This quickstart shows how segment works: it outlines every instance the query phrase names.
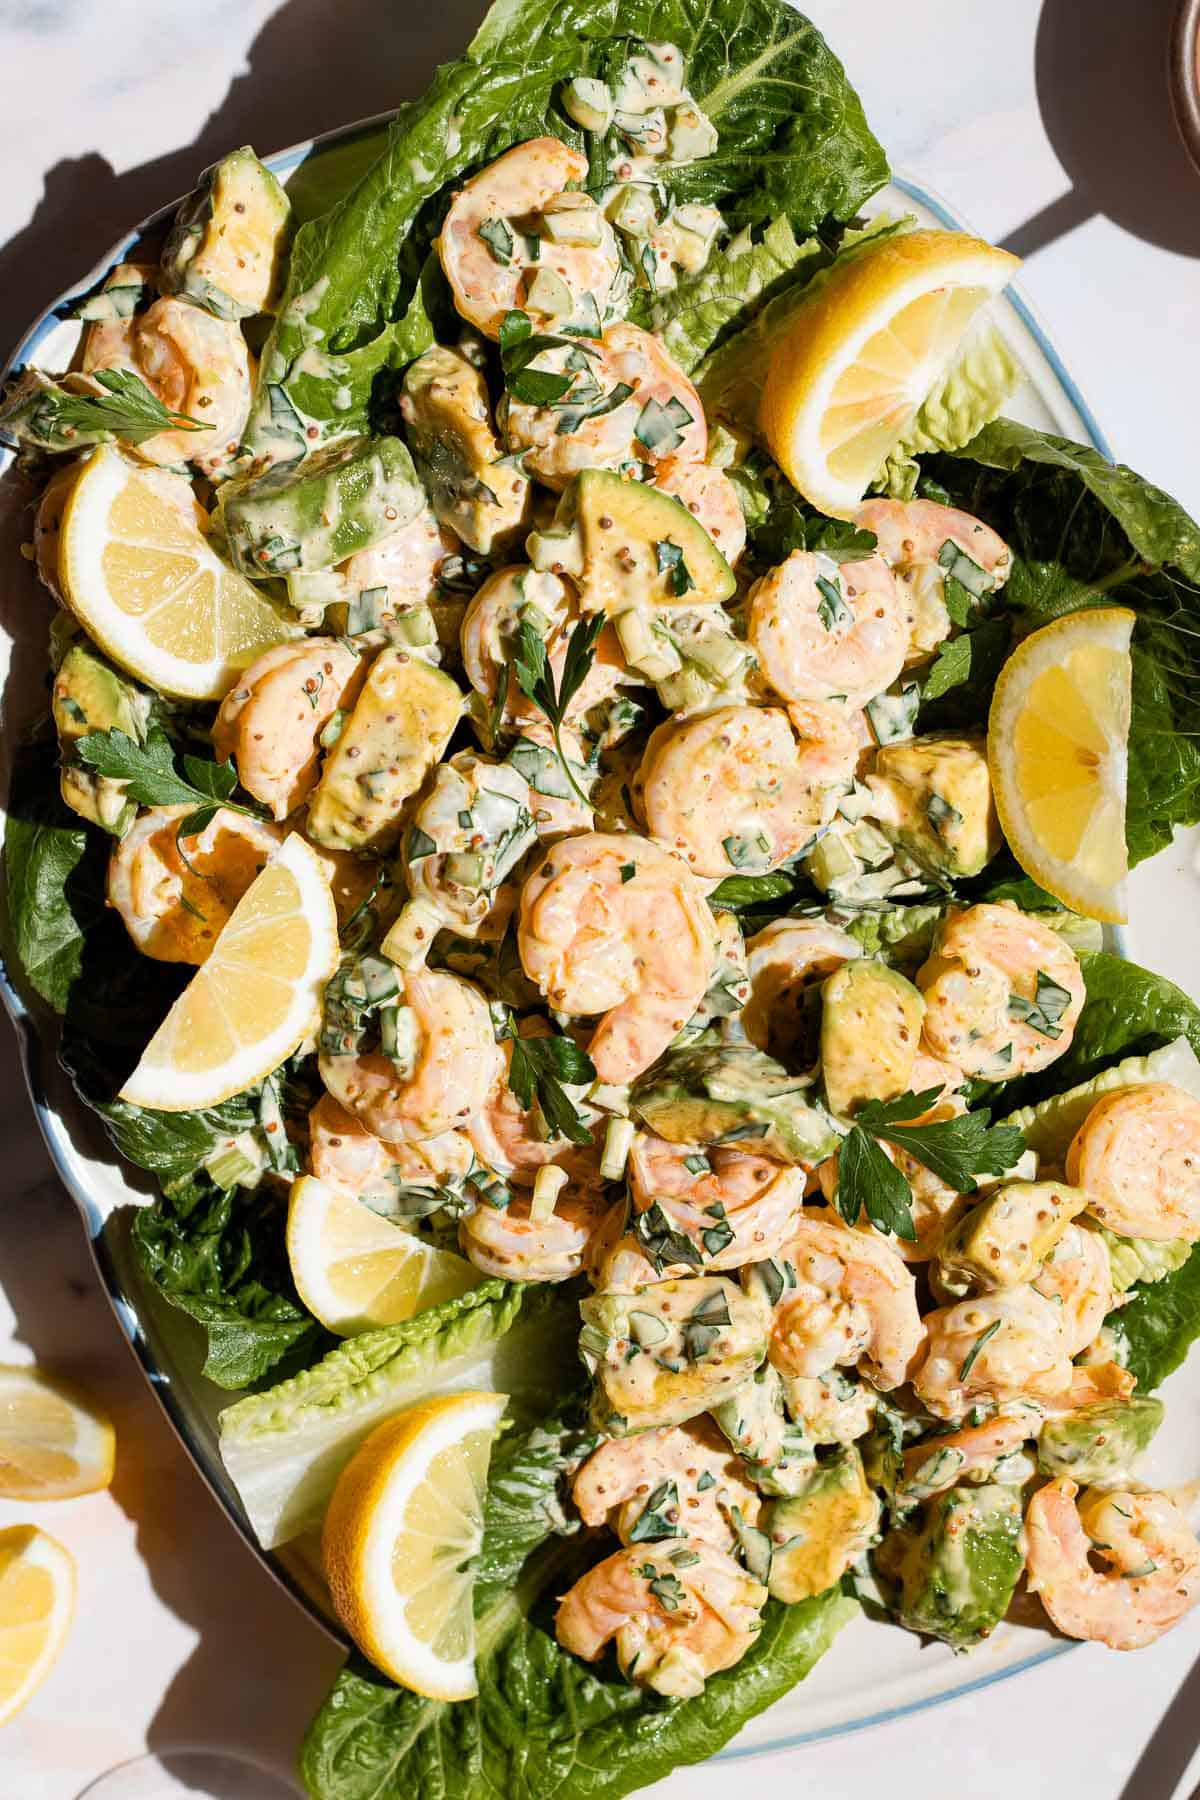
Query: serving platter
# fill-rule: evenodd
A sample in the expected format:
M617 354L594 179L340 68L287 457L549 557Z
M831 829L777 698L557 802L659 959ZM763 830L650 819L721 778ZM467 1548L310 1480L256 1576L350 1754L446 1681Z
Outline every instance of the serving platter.
M261 1552L218 1452L217 1416L231 1397L204 1380L191 1323L148 1290L140 1279L127 1232L130 1209L153 1198L150 1179L118 1164L97 1119L81 1104L56 1061L54 1021L27 1003L12 978L0 967L0 998L16 1029L34 1111L54 1165L76 1205L118 1322L188 1454L234 1526L320 1627L345 1642L322 1608L319 1577L303 1545L281 1553ZM941 1645L923 1646L908 1633L869 1622L864 1615L848 1627L808 1680L754 1722L720 1755L727 1760L788 1748L905 1715L1034 1667L1073 1648L1045 1631L1007 1623L966 1658ZM0 683L0 818L8 790L13 752L27 726L46 708L45 643L50 604L19 548L30 535L28 496L9 451L0 446ZM1084 442L1111 456L1105 435L1019 287L995 302L995 317L1024 376L1006 411L1036 427ZM1200 982L1200 934L1164 929L1173 909L1193 917L1189 887L1195 833L1154 864L1156 879L1135 881L1134 953L1144 943L1146 961L1195 993ZM10 368L34 364L53 374L68 368L81 328L68 311L144 238L160 230L172 206L136 227L33 324L11 358ZM368 119L266 159L280 180L314 193L328 172L361 164L385 121ZM1187 1452L1200 1411L1200 1371L1183 1368L1167 1385L1169 1423L1153 1469L1156 1478L1174 1482L1194 1475ZM968 229L937 196L899 177L872 202L872 212L915 215L921 223Z

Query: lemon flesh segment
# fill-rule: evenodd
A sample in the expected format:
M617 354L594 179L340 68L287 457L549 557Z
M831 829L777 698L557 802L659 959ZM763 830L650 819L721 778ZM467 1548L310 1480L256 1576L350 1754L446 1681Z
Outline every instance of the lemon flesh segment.
M919 230L861 246L814 283L812 295L792 316L774 350L761 397L760 423L772 452L789 479L814 505L835 516L850 515L911 421L954 360L980 308L1009 281L1018 259L977 239L947 231Z
M303 1304L328 1328L344 1336L405 1321L427 1307L454 1297L479 1284L485 1278L464 1258L439 1248L375 1212L354 1195L306 1175L294 1183L289 1200L287 1246L294 1281Z
M184 477L131 465L112 447L101 447L83 464L63 509L58 556L58 577L66 603L105 652L129 673L169 695L197 699L222 699L238 673L266 649L298 634L256 587L222 561L203 532L205 517Z
M376 1428L360 1447L338 1480L323 1527L322 1548L326 1573L339 1617L364 1653L399 1684L428 1697L446 1701L471 1698L476 1692L472 1565L482 1544L484 1499L491 1448L508 1398L503 1395L473 1392L444 1396L405 1410Z
M111 1483L115 1457L115 1434L110 1420L80 1389L25 1366L0 1365L0 1498L37 1501L70 1498L100 1490Z
M988 731L988 761L999 820L1011 849L1027 873L1067 906L1103 921L1122 922L1126 918L1125 887L1128 871L1125 826L1132 669L1129 647L1136 615L1124 608L1098 608L1069 615L1034 632L1019 645L1002 670L991 703Z
M26 1703L46 1677L66 1641L74 1611L76 1582L73 1558L55 1539L33 1526L16 1526L0 1532L0 1727Z
M337 964L338 948L336 915L326 868L313 850L293 833L246 891L221 932L207 961L198 969L151 1040L120 1098L160 1111L181 1111L213 1105L264 1078L292 1055L318 1019L324 988Z

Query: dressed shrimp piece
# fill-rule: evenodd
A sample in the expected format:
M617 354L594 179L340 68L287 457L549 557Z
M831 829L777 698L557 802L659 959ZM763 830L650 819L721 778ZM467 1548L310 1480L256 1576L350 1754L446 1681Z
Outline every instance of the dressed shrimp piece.
M731 1557L699 1538L683 1537L625 1548L590 1569L561 1601L555 1619L559 1645L588 1662L595 1661L610 1642L615 1642L618 1664L626 1679L675 1699L701 1694L707 1677L736 1664L755 1641L768 1591Z
M968 513L923 499L906 502L877 497L864 503L857 516L857 525L876 534L879 552L895 574L908 611L909 649L906 662L924 660L948 635L953 625L945 601L946 575L954 575L975 597L998 590L1006 582L1012 566L1012 551L993 529Z
M400 1185L439 1186L449 1178L466 1176L474 1163L472 1145L464 1133L448 1132L429 1139L400 1144L386 1144L372 1135L357 1116L345 1110L331 1094L325 1093L309 1115L309 1167L314 1177L364 1199L389 1199Z
M1069 1384L1063 1392L1051 1399L1039 1402L1042 1410L1049 1416L1059 1417L1102 1402L1129 1400L1136 1386L1136 1376L1113 1360L1086 1360L1082 1359L1071 1367ZM1110 1351L1103 1334L1088 1347L1088 1354L1102 1357Z
M1087 993L1076 953L1055 932L1006 901L950 911L938 931L931 956L915 976L927 1004L922 1036L927 1050L956 1064L967 1074L1006 1078L1043 1069L1068 1050Z
M637 1213L646 1215L656 1206L674 1231L685 1234L696 1247L696 1260L712 1271L729 1269L777 1255L789 1238L804 1199L805 1171L731 1148L712 1147L707 1150L669 1143L647 1132L637 1132L630 1149L627 1177Z
M931 1311L925 1315L926 1351L913 1377L913 1391L935 1417L958 1421L975 1402L1005 1403L1021 1399L1048 1403L1067 1395L1073 1372L1059 1308L1024 1284Z
M622 1084L633 1080L653 1063L695 1011L708 986L716 942L715 926L700 885L683 865L658 846L629 834L592 833L556 842L526 880L520 898L518 940L523 968L555 1010L587 1018L603 1013L588 1049L601 1082Z
M595 301L597 321L608 309L609 293L622 267L613 229L593 199L581 192L566 192L569 183L583 184L588 174L588 157L553 137L541 137L516 145L469 180L454 194L436 247L459 313L488 337L498 340L503 319L510 310L521 309L550 331L563 312L581 312L587 294ZM552 284L535 278L548 271L556 296L551 306L539 298ZM529 239L537 239L537 253L530 254Z
M657 1514L665 1527L661 1535L689 1536L733 1554L738 1540L729 1515L736 1507L747 1524L754 1525L759 1513L761 1500L742 1463L711 1419L703 1415L679 1425L651 1429L605 1443L584 1462L573 1481L572 1496L585 1525L595 1527L609 1523L626 1546L646 1513Z
M602 1191L571 1185L558 1198L553 1212L543 1219L532 1216L533 1198L515 1197L501 1210L484 1203L459 1223L459 1241L462 1252L483 1273L503 1279L524 1282L554 1283L571 1279L583 1266L590 1239L611 1205Z
M497 557L506 553L528 526L532 495L530 482L523 471L501 461L502 449L494 430L488 389L482 371L460 351L436 344L410 364L404 375L400 407L410 448L436 520L480 555Z
M858 711L890 685L901 672L908 641L906 606L888 566L878 554L842 564L823 554L794 550L785 562L760 579L750 591L746 630L767 684L786 701L823 703L836 700Z
M321 734L337 709L352 705L365 678L368 662L334 638L308 638L272 647L241 673L221 704L213 729L213 744L220 761L235 756L241 784L280 821L302 805L317 783L320 768Z
M736 566L744 551L746 539L745 518L733 484L724 472L710 464L673 455L658 463L654 475L654 486L680 500L706 530L730 566Z
M746 1037L759 1049L789 1065L794 1058L812 1064L816 1022L809 1005L820 983L839 968L862 955L860 944L848 934L820 919L777 918L745 942L750 992L739 1022Z
M458 538L439 522L428 505L403 527L351 556L329 572L327 605L330 600L350 601L361 593L373 590L380 594L379 613L400 611L433 600L438 594L437 575L447 556L457 553L461 548Z
M392 1143L432 1138L464 1125L483 1105L499 1062L488 1006L476 988L450 973L421 968L403 972L402 1004L410 1013L415 1044L411 1072L404 1075L393 1060L378 1053L341 1056L323 1053L318 1064L323 1082L340 1104L358 1117L375 1136Z
M181 849L176 834L191 810L190 806L154 807L141 813L125 836L114 844L108 867L107 902L118 911L138 951L157 960L202 965L235 907L281 843L283 834L275 827L221 808L202 832L185 838Z
M525 1110L508 1080L513 1053L511 1038L500 1042L496 1076L484 1102L466 1126L466 1133L480 1162L504 1179L521 1186L532 1186L539 1169L552 1163L565 1169L574 1184L599 1185L597 1146L580 1146L549 1132L538 1110ZM521 1038L551 1036L548 1022L532 1017L521 1022ZM574 1096L578 1090L567 1090Z
M202 422L202 429L182 428L164 430L129 446L138 459L167 466L189 460L208 475L218 475L234 456L249 414L251 398L251 363L246 341L238 322L219 319L197 306L172 298L158 298L144 313L90 324L83 342L82 367L85 374L113 370L132 371L169 410Z
M1069 1355L1075 1357L1093 1343L1113 1305L1113 1285L1109 1253L1099 1234L1078 1224L1070 1224L1030 1282L1033 1288L1058 1308Z
M405 871L411 896L426 903L462 937L498 938L511 915L511 894L503 888L513 869L536 840L528 784L516 770L464 751L439 764L415 811L403 842Z
M1089 1212L1116 1234L1156 1240L1200 1241L1200 1101L1175 1084L1159 1082L1116 1091L1098 1100L1077 1132L1067 1152L1068 1180L1087 1190Z
M1022 1539L1029 1590L1037 1594L1055 1626L1067 1636L1101 1642L1116 1650L1133 1650L1151 1644L1174 1626L1200 1599L1200 1546L1184 1514L1165 1494L1154 1492L1087 1492L1077 1504L1078 1486L1063 1476L1035 1492L1026 1511ZM1102 1573L1095 1567L1096 1559L1106 1566Z
M561 678L571 634L581 615L573 592L558 575L515 564L493 572L473 596L464 613L460 637L464 669L473 689L486 701L489 711L495 706L501 681L507 682L502 722L523 731L543 715L519 688L512 672L512 660L520 648L519 633L523 621L529 623L547 648L548 661L557 685ZM573 721L611 697L629 678L614 627L606 625L596 640L592 663L564 716Z
M847 743L840 721L828 738L813 737L798 743L782 709L728 705L680 722L669 720L655 730L647 745L638 786L650 835L677 852L699 876L717 880L739 871L767 872L795 856L834 809L838 792L849 785L858 751Z
M554 406L535 406L507 394L501 404L502 423L510 450L524 452L524 467L548 486L561 491L578 471L590 468L625 469L664 460L702 462L707 446L707 424L697 391L656 336L630 324L613 324L599 341L575 340L569 347L548 349L535 357L529 367L545 373L574 374L574 384ZM583 415L576 428L564 433L560 428L573 399ZM606 412L596 409L623 388L630 391Z
M1033 1463L1016 1460L1026 1443L1036 1437L1044 1418L1040 1408L1018 1404L1002 1410L980 1424L970 1425L945 1435L925 1439L903 1451L901 1476L897 1486L897 1499L903 1503L918 1503L961 1483L995 1480L1013 1482L1027 1478L1033 1471Z
M856 1365L875 1386L886 1391L905 1382L925 1340L912 1275L888 1245L851 1230L831 1208L809 1206L801 1214L780 1259L743 1269L743 1286L772 1306L769 1358L784 1375L819 1376L839 1365Z

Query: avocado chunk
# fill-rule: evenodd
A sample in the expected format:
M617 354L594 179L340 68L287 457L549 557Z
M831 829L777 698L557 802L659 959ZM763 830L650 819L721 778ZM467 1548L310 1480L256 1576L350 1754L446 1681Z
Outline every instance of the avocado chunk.
M52 712L59 739L61 759L61 791L64 802L81 817L117 837L123 836L137 815L138 804L127 797L125 782L97 774L78 761L74 745L89 732L119 730L137 742L143 740L150 698L121 675L96 652L78 641L67 650L55 677L52 694Z
M895 1099L908 1090L920 1038L925 1009L923 996L898 970L878 961L860 959L844 965L823 984L820 1047L825 1094L832 1112L847 1118L865 1101Z
M181 203L161 254L160 280L164 293L179 294L224 320L236 320L275 310L283 287L284 269L290 238L290 202L280 183L247 145L231 153L203 172L198 187Z
M766 1314L732 1281L716 1275L663 1281L632 1294L598 1293L579 1304L584 1323L579 1348L598 1380L592 1408L593 1426L614 1437L653 1427L682 1422L716 1406L751 1375L766 1355Z
M506 459L492 426L487 387L482 373L460 352L436 345L413 362L404 374L401 407L409 442L435 517L481 556L508 552L526 527L532 502L532 485L517 460Z
M933 1273L935 1293L942 1300L958 1299L974 1293L991 1292L1029 1281L1071 1223L1088 1205L1087 1193L1058 1182L1008 1181L996 1187L957 1222L945 1236Z
M832 1588L871 1545L879 1526L881 1507L867 1482L860 1453L850 1444L811 1469L801 1491L770 1504L759 1523L770 1541L772 1556L767 1586L775 1598L791 1605Z
M874 773L866 778L877 805L878 822L883 834L930 869L955 879L978 875L1003 846L992 796L984 738L927 737L880 747L876 755Z
M994 1483L955 1487L928 1502L916 1525L889 1532L874 1559L899 1621L915 1633L939 1639L955 1648L966 1648L987 1636L1005 1615L1024 1563L1019 1543L1022 1519L1021 1489Z
M327 569L390 535L415 518L424 506L424 494L407 448L399 438L361 436L340 441L298 462L278 465L258 477L228 481L221 489L220 509L232 559L245 576L262 579Z
M815 1451L803 1428L789 1420L785 1412L782 1377L768 1361L726 1399L712 1409L712 1417L735 1452L740 1456L756 1486L764 1493L783 1496L802 1492L815 1466Z
M1164 1417L1164 1403L1153 1396L1123 1401L1097 1401L1066 1416L1046 1419L1039 1434L1037 1456L1039 1470L1051 1477L1068 1476L1082 1486L1128 1480L1132 1464L1146 1450Z
M671 1142L698 1145L739 1143L747 1150L790 1164L820 1162L837 1146L838 1136L825 1112L817 1105L810 1080L790 1074L780 1063L750 1046L697 1044L670 1051L632 1087L630 1109L651 1131Z
M464 710L463 697L455 682L445 673L399 647L385 647L374 660L354 709L326 760L310 804L307 835L326 848L385 854L400 840L403 808L439 761Z
M582 611L616 618L629 611L686 605L692 609L727 601L736 591L736 576L705 529L680 500L653 487L607 470L586 469L574 477L560 499L554 525L544 532L533 532L527 540L527 555L535 568L572 575L578 585Z

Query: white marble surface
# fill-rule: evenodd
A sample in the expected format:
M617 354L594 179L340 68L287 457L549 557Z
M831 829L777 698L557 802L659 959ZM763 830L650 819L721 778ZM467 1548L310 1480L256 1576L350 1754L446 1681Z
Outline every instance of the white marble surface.
M986 235L1038 243L1022 278L1121 457L1199 510L1197 330L1200 308L1200 183L1173 149L1164 83L1167 0L1004 0L808 0L808 8L846 61L897 167L942 194ZM67 1651L34 1703L0 1735L0 1795L10 1800L73 1800L106 1768L151 1747L226 1746L282 1773L340 1658L275 1587L224 1522L146 1390L96 1284L75 1217L53 1178L24 1100L13 1044L1 1041L0 1136L6 1172L0 1210L0 1358L41 1361L86 1379L114 1410L120 1443L117 1478L109 1493L41 1511L40 1521L74 1550L81 1568L80 1613ZM210 156L250 138L262 152L385 106L420 87L432 64L462 43L480 8L475 0L442 0L436 8L386 0L151 0L0 0L0 240L0 335L6 342L132 219L180 193ZM1054 1793L1061 1800L1163 1800L1192 1794L1200 1693L1200 1615L1154 1649L1127 1660L1088 1647L1036 1672L911 1720L740 1767L682 1773L659 1792L707 1800L748 1779L787 1793L800 1785L838 1800L910 1799L950 1787L982 1800ZM1162 860L1137 883L1145 958L1171 919L1157 898ZM0 1527L33 1509L0 1505Z

